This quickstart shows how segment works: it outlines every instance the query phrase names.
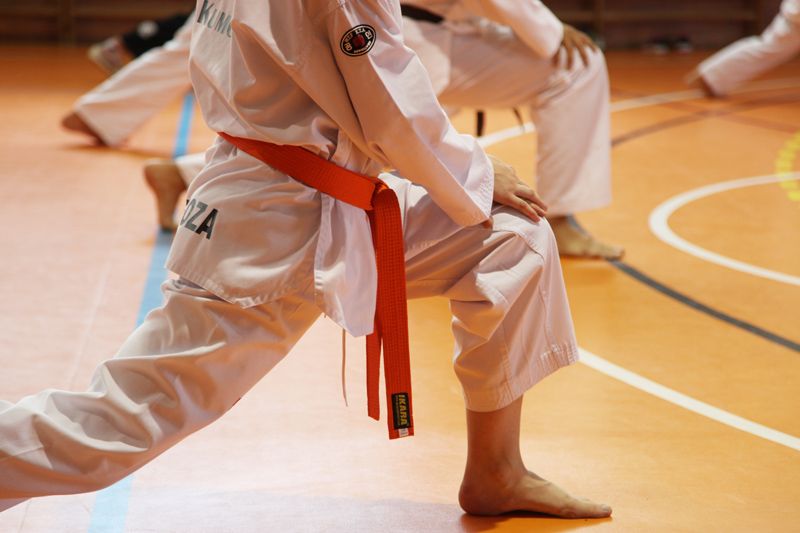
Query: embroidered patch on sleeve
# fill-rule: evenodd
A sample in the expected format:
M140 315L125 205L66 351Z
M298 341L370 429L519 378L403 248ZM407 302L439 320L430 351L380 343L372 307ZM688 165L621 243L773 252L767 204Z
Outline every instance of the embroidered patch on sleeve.
M354 27L344 34L340 42L340 48L346 55L354 57L366 54L371 50L376 40L376 34L374 28L368 25L363 24Z

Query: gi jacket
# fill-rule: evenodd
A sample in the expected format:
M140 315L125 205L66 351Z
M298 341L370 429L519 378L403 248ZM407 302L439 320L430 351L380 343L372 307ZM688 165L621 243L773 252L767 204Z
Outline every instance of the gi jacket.
M397 169L404 177L424 187L443 212L436 213L466 227L488 219L493 195L493 168L473 137L457 133L438 104L426 72L415 54L403 44L400 4L387 0L268 0L264 1L202 0L196 7L190 61L192 82L206 122L212 129L236 136L300 146L353 171L374 175L383 169ZM178 230L167 267L231 302L246 306L262 304L293 290L303 290L313 276L316 299L323 311L355 336L372 332L376 281L373 246L365 212L305 187L220 140L207 152L207 165L190 186L188 207ZM215 212L210 230L204 218Z

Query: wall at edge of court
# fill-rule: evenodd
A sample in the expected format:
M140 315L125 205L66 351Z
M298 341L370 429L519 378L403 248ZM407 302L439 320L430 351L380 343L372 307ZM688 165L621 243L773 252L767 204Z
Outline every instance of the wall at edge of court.
M191 9L195 3L189 0L142 0L137 2L120 0L110 3L105 0L0 0L0 42L73 43L86 43L98 41L108 36L131 30L139 21L152 17L163 17ZM743 36L755 33L758 26L762 27L771 20L778 9L781 0L761 0L760 23L729 20L697 21L607 21L602 24L601 33L610 48L635 48L652 39L662 37L688 37L697 48L716 48ZM603 0L606 13L650 13L667 8L671 10L694 9L713 14L710 18L724 18L721 11L732 8L746 10L759 3L755 0L674 0L668 3L661 0ZM596 0L549 0L544 3L576 26L588 29L597 29L591 18Z

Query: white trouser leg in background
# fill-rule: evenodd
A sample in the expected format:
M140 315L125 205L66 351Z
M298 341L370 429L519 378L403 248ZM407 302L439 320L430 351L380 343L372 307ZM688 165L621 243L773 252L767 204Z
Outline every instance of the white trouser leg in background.
M81 97L74 106L75 113L109 146L119 146L151 117L191 89L189 74L189 49L191 37L191 25L195 19L191 15L172 39L160 47L154 48L128 64L100 85Z
M243 394L280 361L319 315L310 280L305 291L288 295L256 307L244 308L223 301L202 288L179 280L165 283L165 306L149 314L144 323L128 339L115 358L100 364L88 392L44 391L13 404L0 401L0 510L28 497L98 490L131 473L182 439L215 420L231 408ZM546 221L534 224L506 207L495 207L492 230L479 226L460 229L433 203L423 189L404 182L396 189L404 207L409 297L441 295L450 298L456 349L454 364L469 410L492 411L510 404L544 376L577 360L575 341L554 238Z
M716 95L726 95L747 81L789 60L800 52L800 29L779 14L761 35L745 38L735 42L719 51L698 66L698 72Z
M458 107L501 108L529 106L537 131L537 191L548 206L550 216L564 215L607 206L611 200L609 89L607 71L603 55L599 52L589 52L589 65L585 67L577 55L573 59L573 68L566 71L564 57L558 67L553 65L552 60L538 57L508 30L491 24L480 33L452 34L450 77L449 83L439 96L443 105ZM424 33L449 30L438 25L419 23Z

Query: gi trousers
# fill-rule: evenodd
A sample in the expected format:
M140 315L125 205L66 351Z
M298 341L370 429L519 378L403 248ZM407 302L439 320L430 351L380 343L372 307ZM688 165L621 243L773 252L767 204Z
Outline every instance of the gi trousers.
M747 81L789 60L800 52L800 28L779 14L761 35L745 38L735 42L719 51L699 65L698 72L716 95L726 95Z
M46 390L12 403L0 401L0 511L30 497L95 491L123 478L192 433L219 418L282 359L320 315L313 293L313 274L309 271L299 289L257 306L244 307L227 302L183 278L163 283L164 306L151 312L112 358L99 365L86 392ZM454 368L463 390L467 409L489 412L507 406L545 376L577 360L577 350L554 237L546 221L534 223L509 208L495 205L492 230L479 226L457 229L448 237L429 245L425 239L439 228L454 225L421 188L399 178L389 183L397 191L404 214L407 255L408 295L412 298L439 295L449 298L455 342Z
M537 159L536 182L537 191L548 206L549 216L566 215L607 206L611 200L611 191L609 82L604 56L599 52L588 52L588 66L584 66L577 54L573 57L572 69L567 70L563 56L557 65L549 58L539 57L506 27L492 23L482 24L469 31L454 31L445 24L434 24L405 19L405 25L416 25L415 31L406 31L406 44L417 52L428 70L442 68L439 61L426 61L430 43L449 42L449 79L439 95L442 106L458 108L467 107L483 109L520 107L529 109L537 130ZM431 73L432 78L439 78L441 73ZM442 33L452 33L444 40Z

